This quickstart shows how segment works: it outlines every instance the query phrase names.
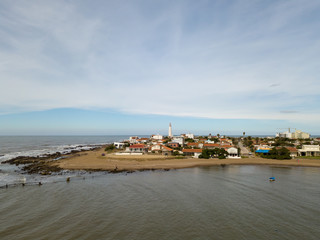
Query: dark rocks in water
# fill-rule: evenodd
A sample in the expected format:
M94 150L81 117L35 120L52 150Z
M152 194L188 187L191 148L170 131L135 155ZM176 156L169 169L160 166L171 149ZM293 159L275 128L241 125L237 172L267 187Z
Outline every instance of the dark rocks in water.
M41 162L37 162L30 164L26 165L21 169L24 171L30 174L34 174L38 173L42 175L51 175L52 172L58 172L62 170L60 167L53 165L48 162L44 161L39 161Z
M40 182L37 184L40 186L43 184Z
M66 182L70 182L70 178L69 176L66 180Z

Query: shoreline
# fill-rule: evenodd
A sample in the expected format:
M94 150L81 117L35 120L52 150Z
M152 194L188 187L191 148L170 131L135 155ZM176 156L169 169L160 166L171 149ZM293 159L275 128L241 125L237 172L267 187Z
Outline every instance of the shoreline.
M104 151L104 147L94 151L86 151L76 155L53 162L51 164L65 170L76 170L99 171L121 172L126 171L162 170L178 169L198 167L213 166L244 165L263 165L272 166L295 167L320 167L320 159L301 159L279 160L260 158L255 157L236 159L209 159L187 158L179 158L171 156L166 157L162 155L156 155L124 156L114 155L114 153L108 153ZM105 156L101 156L104 152Z
M156 154L134 155L115 155L115 151L107 152L104 150L106 146L102 146L89 150L85 150L73 152L66 154L57 153L40 157L31 157L21 156L1 163L3 164L22 165L22 174L35 174L48 175L57 174L64 170L79 171L79 170L91 172L92 171L103 171L111 173L116 173L125 172L130 173L136 171L165 170L182 169L187 168L202 167L219 166L223 167L231 165L264 166L293 167L320 167L320 159L302 159L278 160L253 157L234 159L203 159L187 157L166 156Z

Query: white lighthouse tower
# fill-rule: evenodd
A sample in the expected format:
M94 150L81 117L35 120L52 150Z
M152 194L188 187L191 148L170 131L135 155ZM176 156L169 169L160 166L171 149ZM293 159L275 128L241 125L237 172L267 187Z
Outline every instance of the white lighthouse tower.
M172 133L172 127L170 122L169 125L168 137L172 137L173 136Z

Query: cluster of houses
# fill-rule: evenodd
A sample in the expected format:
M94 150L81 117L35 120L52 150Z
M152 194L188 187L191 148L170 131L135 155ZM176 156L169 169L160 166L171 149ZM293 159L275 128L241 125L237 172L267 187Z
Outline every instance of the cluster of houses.
M222 138L216 136L207 138L198 138L193 135L195 134L182 134L179 136L169 136L165 137L159 134L157 135L153 135L149 138L142 138L135 136L130 137L129 139L122 142L115 142L114 145L116 148L123 149L123 151L117 154L126 155L135 155L148 154L178 155L182 155L197 158L201 155L203 149L209 149L220 148L225 149L228 153L228 158L240 158L238 148L234 146L231 139L220 137ZM215 138L215 141L210 140Z
M306 144L299 147L299 143L300 144L299 140L298 140L292 144L295 146L285 146L289 151L292 158L303 156L320 156L320 148L319 144L320 142L320 138L315 138L310 141L313 145ZM267 141L263 140L255 140L254 146L255 152L256 153L268 154L271 149L273 148L272 144L276 142L273 140L275 139L271 138Z

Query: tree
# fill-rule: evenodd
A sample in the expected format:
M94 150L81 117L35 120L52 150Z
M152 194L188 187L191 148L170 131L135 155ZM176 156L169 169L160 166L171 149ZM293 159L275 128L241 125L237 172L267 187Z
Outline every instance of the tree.
M273 159L277 159L281 160L286 159L291 159L290 152L287 148L283 147L279 148L274 147L274 148L270 150L268 154L265 155L261 155L261 157L266 158Z
M220 159L224 159L228 156L228 152L225 149L221 148L216 148L212 149L204 149L203 148L202 153L199 157L199 158L203 158L207 159L215 157L218 157Z

